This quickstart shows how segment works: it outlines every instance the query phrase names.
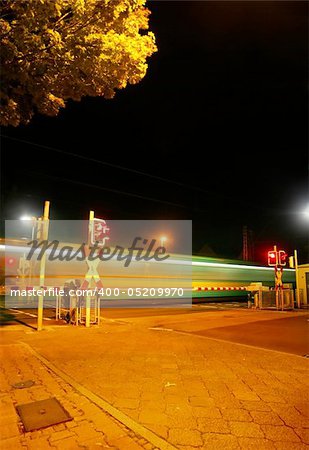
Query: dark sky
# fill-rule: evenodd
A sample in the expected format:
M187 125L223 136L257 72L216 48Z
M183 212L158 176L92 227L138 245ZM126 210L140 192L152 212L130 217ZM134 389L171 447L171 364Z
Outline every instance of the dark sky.
M27 212L40 215L44 199L51 200L51 219L87 219L89 209L95 209L96 216L111 219L193 219L193 247L196 252L206 242L219 255L236 258L241 254L243 224L253 230L256 248L256 259L262 261L270 245L277 244L289 251L298 248L305 263L307 248L307 226L299 215L308 200L307 61L307 2L219 2L155 1L148 4L152 12L151 27L156 36L159 50L149 61L148 74L142 82L118 93L115 99L87 98L79 103L69 102L67 108L56 118L37 116L29 126L2 128L3 182L2 197L4 217L12 220ZM63 152L75 153L76 157Z

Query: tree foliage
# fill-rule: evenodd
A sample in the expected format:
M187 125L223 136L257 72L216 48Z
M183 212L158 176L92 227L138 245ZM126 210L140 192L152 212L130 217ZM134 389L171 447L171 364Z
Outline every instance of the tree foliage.
M1 52L1 88L0 92L1 112L1 124L16 126L21 123L28 123L35 112L52 116L58 114L60 108L65 106L66 99L80 100L84 96L101 96L111 99L115 94L115 90L123 88L128 84L138 83L146 74L148 57L156 51L154 35L148 31L148 10L144 5L146 0L0 0L1 9L0 26Z

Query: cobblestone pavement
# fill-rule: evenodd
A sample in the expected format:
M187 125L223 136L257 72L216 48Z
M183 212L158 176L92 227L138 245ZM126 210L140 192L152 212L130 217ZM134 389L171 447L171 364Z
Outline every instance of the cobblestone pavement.
M160 318L161 328L155 329L142 321L105 321L100 328L51 328L40 333L32 332L17 334L3 333L12 340L21 339L79 383L103 398L112 405L180 450L215 449L256 449L301 450L309 447L309 393L308 360L298 356L205 338L200 336L177 333L164 328L164 318ZM49 395L55 395L55 388L59 382L63 400L75 403L75 411L82 410L81 417L85 417L85 428L100 435L92 437L105 445L117 445L108 438L108 429L97 428L94 418L98 414L107 417L101 412L94 413L91 403L83 407L82 398L67 386L61 386L61 380L55 380L49 388ZM147 444L136 437L119 449L148 448ZM79 423L75 418L76 428L54 431L73 434L66 438L76 440ZM24 401L15 397L16 391L5 392L5 400ZM31 437L23 436L20 442L22 446L32 441ZM44 429L40 438L47 440L49 446L55 445L55 441L44 437ZM11 415L15 414L15 432L17 433L16 415L11 402ZM79 441L80 444L88 445L86 441ZM67 402L63 404L69 409Z
M0 345L1 364L0 377L0 448L4 450L12 449L32 449L38 450L49 449L97 449L102 448L111 449L154 450L154 446L142 437L137 435L87 399L41 363L36 357L23 346L19 344ZM55 397L72 417L72 421L55 425L44 429L25 433L22 423L16 412L15 406L49 398ZM36 382L32 387L21 389L15 389L12 385L19 382L30 380Z

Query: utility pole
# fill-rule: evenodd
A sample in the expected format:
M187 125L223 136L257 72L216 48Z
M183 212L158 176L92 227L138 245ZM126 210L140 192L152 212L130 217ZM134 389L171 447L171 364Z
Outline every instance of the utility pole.
M249 260L248 243L248 230L247 226L243 226L243 259L244 261L248 261Z
M38 231L39 231L41 240L48 240L49 218L49 212L50 202L45 200L43 217L39 223ZM41 331L43 327L43 314L44 294L38 296L38 310L37 327L37 331ZM40 271L39 275L40 285L40 290L44 289L45 279L46 252L45 251L40 262Z
M253 231L249 229L247 225L243 225L243 231L242 235L243 239L242 256L243 261L253 261L254 259L254 250Z

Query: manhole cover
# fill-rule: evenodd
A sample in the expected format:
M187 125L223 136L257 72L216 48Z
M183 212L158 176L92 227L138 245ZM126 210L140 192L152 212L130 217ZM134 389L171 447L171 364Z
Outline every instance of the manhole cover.
M18 382L12 385L13 388L18 389L28 388L34 385L35 383L35 382L31 380L26 380L28 381Z
M72 418L66 410L61 405L56 398L50 398L48 399L34 402L22 405L18 405L16 408L19 415L26 431L31 431L36 430L68 421L72 420Z

